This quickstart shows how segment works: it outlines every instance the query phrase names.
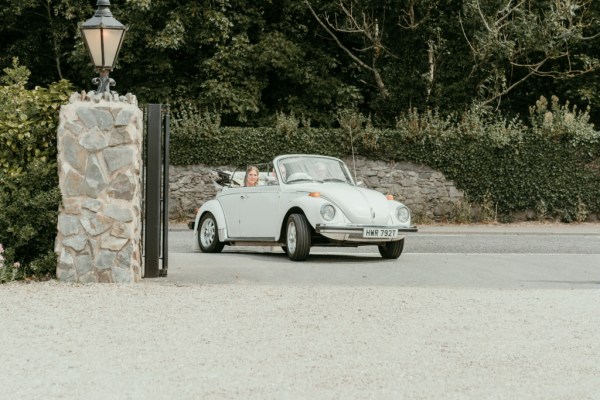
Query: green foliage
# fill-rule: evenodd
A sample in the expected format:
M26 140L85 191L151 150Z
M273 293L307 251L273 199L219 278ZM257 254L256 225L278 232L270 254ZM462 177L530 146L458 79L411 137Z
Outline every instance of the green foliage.
M256 64L253 55L257 52L247 36L244 34L233 37L229 46L219 48L213 57L203 63L203 69L210 74L213 78L206 80L201 86L204 92L204 102L214 105L222 112L236 115L240 121L245 122L249 113L257 113L260 108L261 91L266 87L266 81L255 73Z
M470 30L464 33L472 50L473 65L472 74L477 75L480 82L477 89L484 104L498 100L529 79L536 77L547 77L559 80L574 77L592 72L600 68L600 59L581 46L590 40L589 32L598 32L599 22L594 16L594 0L548 1L509 3L494 1L465 0L463 8L463 18L473 24Z
M10 65L13 57L18 57L32 72L34 84L46 86L52 82L68 78L75 81L80 80L74 74L71 54L76 46L79 33L77 24L93 16L93 4L86 0L55 0L49 1L27 0L4 0L0 12L0 19L2 23L0 27L0 66L5 67ZM86 66L87 75L85 81L89 83L89 74L93 71L87 61ZM79 43L80 51L84 53L83 45Z
M70 92L70 85L65 80L51 85L47 88L36 87L32 90L25 90L30 71L18 64L18 60L14 59L12 68L5 68L0 89L0 142L0 170L9 174L18 174L24 171L25 167L35 159L39 159L54 164L56 152L55 142L58 123L58 112L61 104L65 103Z
M56 232L60 192L55 168L48 168L48 164L38 159L31 162L20 175L10 175L0 171L0 228L0 242L5 246L7 257L11 265L15 262L20 262L20 276L35 275L39 277L52 276L56 269L56 259L52 253Z
M204 138L211 137L218 135L221 123L221 118L220 114L200 109L198 106L190 102L186 102L179 105L177 109L173 111L173 118L171 122L172 129L178 132L179 135L183 137L193 136L197 133Z
M0 240L6 251L6 258L12 266L15 262L21 264L20 268L5 266L0 280L16 279L31 275L42 276L53 275L56 268L56 260L52 253L56 232L57 213L60 197L56 161L56 133L60 106L67 101L70 86L65 80L52 85L46 89L37 87L30 91L25 88L29 74L27 69L18 65L15 59L13 68L5 70L0 89L0 168Z
M395 129L379 129L373 127L368 118L351 111L339 113L340 129L322 129L299 126L298 120L291 115L279 114L276 128L221 128L218 134L204 135L202 127L180 131L173 129L171 161L175 164L244 165L250 162L264 162L279 154L292 153L315 153L341 157L351 154L353 142L355 153L371 158L421 163L440 170L466 193L471 203L480 205L483 218L493 221L501 216L506 220L515 211L536 210L539 218L554 217L567 221L581 220L590 213L600 213L600 133L590 124L588 112L582 112L554 98L549 105L542 97L531 110L530 125L515 119L507 120L486 109L476 107L460 115L441 116L434 112L419 113L412 110L398 117ZM457 217L464 221L464 210L456 210Z
M392 127L399 112L412 108L420 110L437 109L444 115L463 111L475 102L493 104L504 115L527 115L527 107L540 96L557 95L583 106L598 103L600 90L600 6L598 0L537 1L463 0L379 1L277 0L128 0L111 3L111 10L116 18L129 27L112 77L116 80L118 93L135 93L141 103L168 103L174 106L191 101L199 107L216 111L227 126L271 126L278 112L303 116L319 127L332 127L340 110L351 109L370 116L375 127ZM10 66L13 57L18 57L32 72L31 84L45 86L60 79L68 79L80 90L91 90L90 80L95 74L76 25L94 15L95 2L80 0L4 0L0 13L0 68ZM599 108L591 117L597 124L600 120ZM335 40L323 25L336 35Z
M301 122L295 117L293 113L287 115L283 112L276 112L276 130L284 134L289 138L295 136L298 131L299 126Z
M348 140L341 135L339 131L300 127L293 136L288 136L289 131L272 128L249 128L221 127L218 135L207 137L202 130L178 132L173 128L171 140L171 162L176 165L200 164L204 163L212 165L244 165L248 163L258 163L283 153L318 153L342 156L350 153L350 145Z

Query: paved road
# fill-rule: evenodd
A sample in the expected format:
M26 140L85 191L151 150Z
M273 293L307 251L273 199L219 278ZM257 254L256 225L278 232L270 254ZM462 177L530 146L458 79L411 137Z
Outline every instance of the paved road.
M191 249L192 232L186 229L176 228L169 233L170 252L168 281L180 283L214 283L277 285L391 286L432 287L531 288L600 288L600 224L595 224L574 225L438 226L422 227L419 233L407 237L404 254L397 260L382 260L374 246L349 249L313 248L308 260L301 263L290 262L280 249L267 247L227 247L222 254L193 253Z

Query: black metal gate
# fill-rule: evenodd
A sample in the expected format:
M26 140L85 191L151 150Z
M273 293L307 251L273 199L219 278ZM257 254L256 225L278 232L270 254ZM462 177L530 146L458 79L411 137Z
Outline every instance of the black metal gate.
M169 152L170 130L170 111L168 105L156 104L148 104L145 110L145 123L143 180L144 194L143 203L142 236L144 264L143 277L148 278L166 277L168 269L168 237L169 215L168 207L169 189Z

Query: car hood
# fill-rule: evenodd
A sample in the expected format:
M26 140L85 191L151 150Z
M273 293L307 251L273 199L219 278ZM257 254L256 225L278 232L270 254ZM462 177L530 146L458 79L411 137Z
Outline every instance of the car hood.
M369 189L352 186L344 184L324 184L319 189L322 198L330 201L342 210L346 217L350 219L351 223L360 224L388 224L390 216L390 202L384 195L379 192Z

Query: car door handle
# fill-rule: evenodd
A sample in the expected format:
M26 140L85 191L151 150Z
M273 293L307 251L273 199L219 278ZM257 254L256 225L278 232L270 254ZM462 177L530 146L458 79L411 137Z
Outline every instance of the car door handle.
M240 198L243 199L244 199L248 197L248 195L241 195Z

